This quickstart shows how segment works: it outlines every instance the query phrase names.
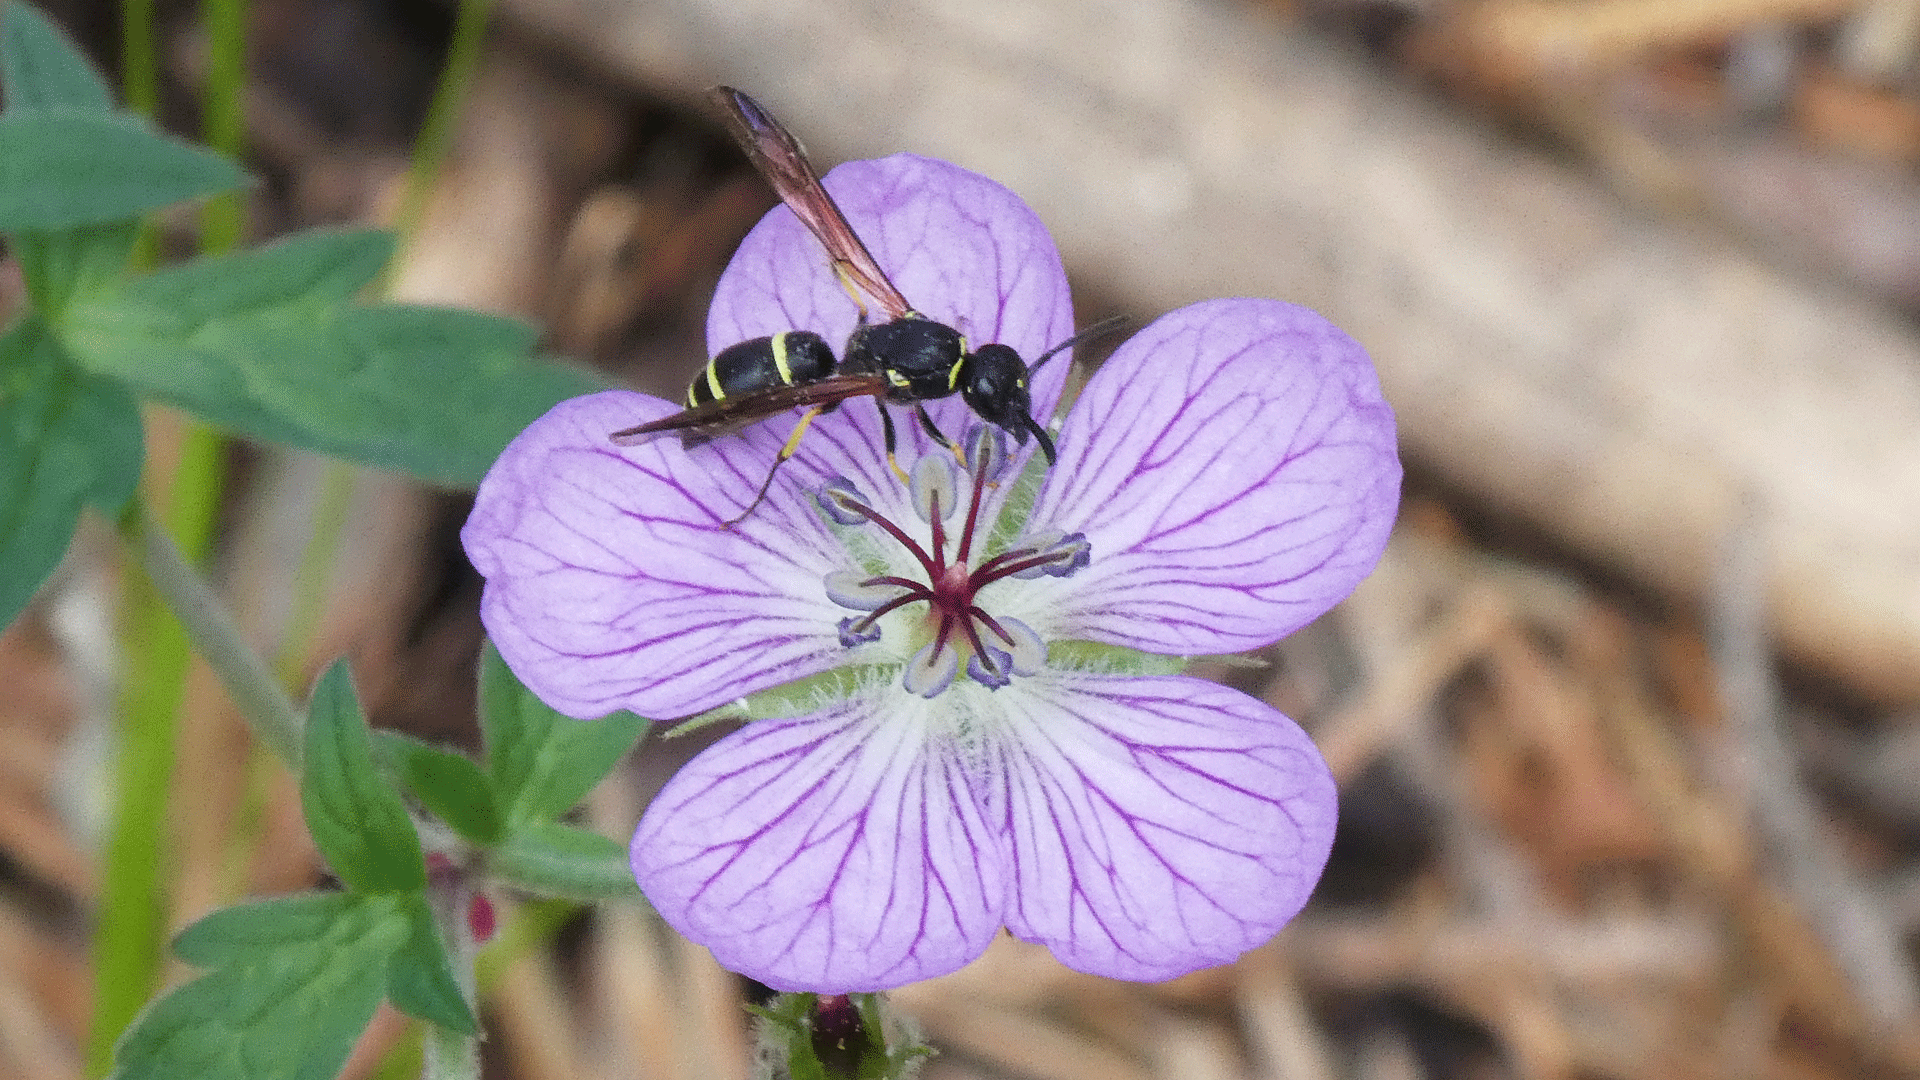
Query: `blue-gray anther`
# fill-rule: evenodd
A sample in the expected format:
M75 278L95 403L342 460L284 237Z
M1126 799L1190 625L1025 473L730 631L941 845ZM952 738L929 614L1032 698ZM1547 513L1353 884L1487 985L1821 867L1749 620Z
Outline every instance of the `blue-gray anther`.
M1020 620L1005 616L997 618L998 624L1013 640L1005 645L1012 673L1024 676L1029 676L1039 673L1045 666L1047 655L1047 647L1043 639L1029 626ZM996 639L993 647L998 648L1002 643Z
M1017 546L1032 553L1019 560L1025 562L1036 559L1046 560L1012 574L1017 578L1029 579L1045 576L1068 577L1090 564L1091 546L1084 533L1063 533L1057 529L1030 537Z
M998 484L1009 463L1005 432L995 425L975 425L970 429L966 449L970 469L977 478L989 484Z
M959 668L957 651L951 647L936 648L936 644L930 643L920 649L908 663L903 673L902 684L907 691L928 698L936 697L952 684Z
M831 571L823 581L828 596L836 605L858 611L872 611L914 590L895 582L879 581L860 571Z
M816 495L818 503L831 519L840 524L851 526L865 524L870 518L852 507L868 508L870 504L852 483L844 477L836 477L823 486Z
M990 689L998 689L1011 683L1011 657L1006 651L987 644L984 648L986 663L979 652L969 657L967 671L970 678Z
M942 522L951 516L959 502L955 463L948 453L929 453L921 456L913 470L911 488L912 501L916 512L923 521L932 521L932 506L937 498Z

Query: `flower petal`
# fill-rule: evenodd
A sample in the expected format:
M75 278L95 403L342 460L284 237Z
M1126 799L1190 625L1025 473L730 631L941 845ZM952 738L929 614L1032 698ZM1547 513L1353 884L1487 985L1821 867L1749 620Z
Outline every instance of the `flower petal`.
M1169 313L1123 344L1091 380L1062 427L1060 457L1036 501L1031 527L1084 532L1092 545L1092 565L1069 579L1042 583L1058 612L1042 635L1095 640L1164 654L1222 653L1263 647L1309 622L1346 596L1377 562L1396 513L1401 472L1395 448L1395 425L1369 358L1356 342L1314 312L1278 301L1239 299L1203 302Z
M973 346L1000 341L1030 360L1074 333L1068 284L1055 246L1037 216L1012 191L980 175L942 161L900 153L885 159L849 161L829 171L823 182L878 263L918 312L959 329ZM794 328L816 330L839 349L858 324L859 311L831 268L824 250L789 210L777 206L747 235L718 284L708 321L709 348L715 352L737 342ZM796 460L822 479L843 474L876 495L889 475L873 450L881 446L881 427L874 406L856 402L817 423ZM1054 362L1041 370L1032 389L1035 413L1044 423L1056 405L1070 365ZM971 413L956 396L929 403L929 412L948 436L959 440ZM904 410L896 410L895 422L906 461L921 455L931 444ZM881 321L886 316L868 299L869 319Z
M1000 927L1003 867L963 774L961 750L952 740L927 735L932 706L890 694L845 700L812 717L754 722L703 752L674 776L643 816L630 848L634 871L643 893L673 928L710 949L721 964L779 990L837 993L880 990L956 970L980 954Z
M1160 980L1231 960L1267 940L1300 910L1321 873L1335 832L1336 794L1328 769L1307 736L1285 716L1236 690L1187 677L1070 676L1024 681L1037 694L1009 719L1015 727L990 745L998 790L989 798L989 820L1010 841L1013 862L1007 925L1017 937L1047 945L1064 964L1089 973L1138 981Z
M843 612L827 598L823 580L844 561L805 494L777 485L755 512L730 530L719 525L743 511L771 464L784 431L756 430L685 450L672 435L631 447L615 446L609 433L674 412L673 405L647 395L611 391L563 402L516 437L483 480L462 537L468 556L487 580L481 606L486 630L515 674L542 699L563 712L586 719L624 708L654 719L682 717L847 661L834 629Z

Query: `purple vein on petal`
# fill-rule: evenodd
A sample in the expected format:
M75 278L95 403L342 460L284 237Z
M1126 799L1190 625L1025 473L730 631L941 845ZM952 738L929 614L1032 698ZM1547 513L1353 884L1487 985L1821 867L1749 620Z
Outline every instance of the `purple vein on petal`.
M1000 865L951 747L869 698L855 698L803 719L756 722L707 749L671 780L641 822L632 849L636 878L668 923L712 950L722 963L777 988L838 992L878 989L953 970L979 953L1000 924Z
M1085 532L1094 550L1094 564L1071 582L1049 586L1056 633L1165 652L1235 651L1269 643L1314 618L1351 589L1377 558L1396 506L1399 473L1392 422L1363 351L1313 313L1274 301L1229 300L1194 305L1162 318L1121 347L1089 384L1062 431L1062 464L1050 473L1034 510L1035 524Z
M1113 977L1156 980L1228 960L1263 941L1293 916L1316 880L1331 842L1334 798L1331 780L1306 735L1272 709L1230 689L1188 678L1068 677L1054 682L996 749L1001 772L988 817L1014 850L1008 926L1020 937L1045 943L1069 966Z

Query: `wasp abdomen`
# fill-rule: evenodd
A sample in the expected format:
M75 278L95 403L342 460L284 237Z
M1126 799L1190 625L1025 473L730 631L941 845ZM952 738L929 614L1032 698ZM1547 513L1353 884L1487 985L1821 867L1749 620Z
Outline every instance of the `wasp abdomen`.
M695 407L744 393L817 381L834 373L835 355L822 337L810 331L787 331L775 335L747 340L724 349L710 360L701 374L689 386L686 400L689 407Z

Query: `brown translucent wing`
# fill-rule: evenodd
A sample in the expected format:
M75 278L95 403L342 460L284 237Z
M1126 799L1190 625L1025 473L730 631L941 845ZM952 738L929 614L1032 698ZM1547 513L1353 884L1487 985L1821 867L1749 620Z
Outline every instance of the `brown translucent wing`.
M807 383L781 386L749 392L696 406L657 420L612 433L611 440L620 445L636 445L668 432L680 432L684 446L695 446L741 430L757 422L794 408L833 405L858 397L885 395L889 385L884 375L842 374Z
M803 222L824 247L838 273L873 300L890 321L913 313L909 303L888 278L825 189L797 140L755 100L737 89L720 85L710 93L724 109L735 138L787 207Z

